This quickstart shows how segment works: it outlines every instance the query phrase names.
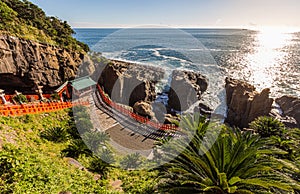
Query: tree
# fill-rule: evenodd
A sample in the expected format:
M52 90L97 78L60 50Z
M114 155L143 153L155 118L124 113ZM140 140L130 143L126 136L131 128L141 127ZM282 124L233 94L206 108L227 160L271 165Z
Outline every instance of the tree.
M91 151L96 152L100 151L100 148L105 146L107 142L108 140L109 142L109 137L105 132L101 132L95 131L97 132L87 132L83 134L82 139L83 139L85 143Z
M204 126L208 129L209 125L198 124L191 117L184 118L186 123L190 123L191 131L197 130L202 132L197 132L185 150L180 155L164 166L162 167L162 171L160 178L159 190L163 192L167 190L172 193L257 193L281 191L282 192L293 191L292 183L296 182L289 177L280 172L283 166L277 159L272 156L272 150L264 149L264 143L259 135L255 135L250 132L242 132L238 129L234 130L223 126L220 134L215 143L211 142L209 138L203 138L203 128L198 126ZM169 157L173 157L171 154Z
M13 21L17 15L17 12L16 12L9 7L3 2L0 1L0 23L4 23L5 25L5 23Z
M250 124L250 128L254 130L258 133L263 137L268 137L276 135L282 135L285 128L284 124L282 123L278 120L271 117L263 116L261 117L259 117L252 122Z
M123 167L125 169L134 169L139 167L141 163L141 157L139 153L134 153L132 154L126 155L121 161L120 163L122 168Z

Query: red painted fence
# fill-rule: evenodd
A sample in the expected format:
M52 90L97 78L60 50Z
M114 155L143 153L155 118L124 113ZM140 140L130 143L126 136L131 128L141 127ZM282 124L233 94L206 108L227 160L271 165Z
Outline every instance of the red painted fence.
M137 121L141 123L145 123L148 125L157 129L164 130L178 130L178 128L176 125L164 124L154 122L142 116L138 115L135 113L121 106L110 100L104 93L104 92L100 86L100 85L97 84L97 88L103 101L109 106L121 113L132 118Z
M68 108L70 108L77 105L89 105L89 103L87 102L80 102L76 103L66 102L51 102L47 103L30 104L14 105L0 105L0 115L5 116L20 116L28 114L35 114L48 112L52 112Z

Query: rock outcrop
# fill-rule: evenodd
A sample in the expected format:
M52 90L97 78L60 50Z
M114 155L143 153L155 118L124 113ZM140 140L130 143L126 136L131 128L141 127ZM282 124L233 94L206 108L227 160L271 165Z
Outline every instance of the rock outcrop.
M169 108L179 111L185 111L190 108L190 106L197 102L201 98L201 94L206 91L208 86L208 82L206 78L202 75L200 73L188 71L174 70L172 74L171 88L170 89L168 96L169 97L168 104Z
M153 102L156 98L155 84L162 78L164 74L163 70L159 68L140 65L121 61L112 60L106 64L102 64L102 67L96 67L102 69L98 76L99 80L99 84L103 87L106 93L110 96L113 101L131 106L134 106L135 103L139 101Z
M245 82L229 78L226 78L226 85L225 85L227 96L227 101L228 111L226 121L228 123L231 125L236 126L241 128L248 127L248 124L256 118L260 116L268 116L272 108L273 99L269 97L270 89L265 89L260 93L256 91L255 87Z
M148 103L143 101L139 101L135 103L133 107L134 112L137 113L142 116L146 117L150 119L154 118L155 116L154 111L153 113L151 104Z
M92 63L87 56L83 53L69 51L65 49L61 49L51 45L43 44L6 35L0 35L0 88L5 90L7 92L11 93L16 89L25 93L32 93L33 87L37 84L43 87L44 92L52 91L66 81L75 78L78 68L82 64L84 64L85 68L80 68L84 73L88 74L94 71Z
M295 119L297 123L297 127L300 127L300 99L295 97L289 96L284 96L275 100L275 101L280 107L283 112L283 116L286 116L291 117Z

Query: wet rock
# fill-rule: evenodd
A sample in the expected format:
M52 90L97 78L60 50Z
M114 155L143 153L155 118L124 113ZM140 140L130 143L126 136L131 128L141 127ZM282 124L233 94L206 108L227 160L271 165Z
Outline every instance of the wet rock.
M199 111L201 115L208 116L210 116L212 114L213 110L208 106L203 103L200 103L199 106L199 110L197 111Z
M280 107L283 112L283 116L292 117L297 123L297 127L300 127L300 99L295 97L289 96L285 96L275 99L275 101Z
M168 103L169 108L179 111L185 111L190 108L190 106L197 102L197 101L201 99L201 94L206 91L208 86L208 82L206 78L202 75L200 73L188 71L174 70L172 74L172 78L170 91L168 95L169 98Z
M255 87L245 82L229 78L226 78L226 85L225 85L227 97L227 101L228 111L227 115L226 122L233 126L236 126L242 128L248 127L248 124L256 118L260 116L268 116L272 108L273 99L269 97L270 89L265 89L260 93L256 91Z
M286 116L281 114L276 110L278 109L272 109L270 115L272 117L278 120L283 123L286 127L291 128L295 128L299 127L296 120L292 117Z

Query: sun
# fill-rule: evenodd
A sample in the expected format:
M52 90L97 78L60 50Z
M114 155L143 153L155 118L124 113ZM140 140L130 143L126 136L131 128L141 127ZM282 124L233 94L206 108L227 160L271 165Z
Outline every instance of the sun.
M250 53L246 56L246 60L247 66L245 70L248 72L249 80L259 89L267 88L271 87L276 79L276 72L274 69L279 66L285 59L286 54L283 50L286 46L290 45L293 37L292 31L286 28L270 27L265 27L260 29L255 36L255 41L254 52Z

